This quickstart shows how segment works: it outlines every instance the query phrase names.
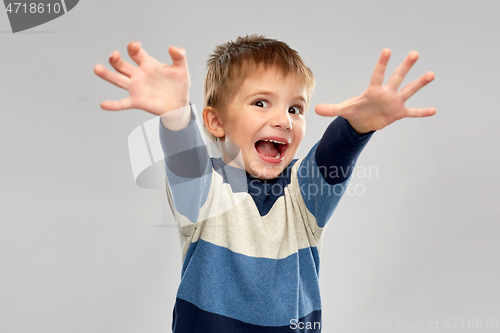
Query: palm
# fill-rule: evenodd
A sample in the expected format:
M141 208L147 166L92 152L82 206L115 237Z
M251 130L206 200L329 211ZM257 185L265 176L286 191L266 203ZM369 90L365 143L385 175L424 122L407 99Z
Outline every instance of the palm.
M175 103L180 104L183 102L179 96L186 96L189 86L189 79L187 71L162 64L155 60L141 65L131 76L131 85L129 91L131 103L132 107L145 110L158 115L163 113L162 110L171 110L184 106L182 105L173 106Z
M370 83L368 87L363 94L357 96L335 105L329 104L319 104L316 108L316 112L321 115L328 116L341 116L347 119L356 131L363 133L381 129L394 122L405 117L424 117L433 115L436 111L432 108L423 109L415 108L407 108L404 103L415 93L434 79L434 74L430 71L418 79L410 83L398 92L398 89L406 75L418 58L418 53L412 51L389 79L386 85L382 85L384 78L386 68L390 55L390 50L384 49L382 53L373 73Z
M136 67L126 62L121 59L119 53L115 51L110 58L110 64L120 73L114 73L99 65L95 67L95 73L102 78L128 91L130 96L119 101L106 101L101 104L102 108L108 110L123 110L133 108L141 109L156 115L160 115L166 112L180 108L189 104L189 98L188 94L190 85L190 80L185 55L183 51L173 47L169 47L169 52L172 57L173 63L171 66L163 64L151 57L136 43L129 43L128 50L130 57L140 66Z
M404 117L405 111L405 106L404 101L399 98L398 94L390 89L382 86L369 86L361 96L361 101L357 110L350 108L346 110L345 117L350 120L359 122L365 119L367 123L367 126L373 130L382 128Z

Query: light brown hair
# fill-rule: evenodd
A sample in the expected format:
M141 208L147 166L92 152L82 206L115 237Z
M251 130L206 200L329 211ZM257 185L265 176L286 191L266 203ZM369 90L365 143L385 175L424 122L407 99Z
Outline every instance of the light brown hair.
M291 74L298 78L305 88L307 93L307 106L309 106L311 96L315 86L315 79L311 71L296 51L283 42L260 35L252 34L217 46L207 62L207 73L204 88L204 106L214 107L223 113L225 109L249 72L255 70L274 68L285 76ZM216 141L216 137L209 133L204 123L204 130L212 141Z

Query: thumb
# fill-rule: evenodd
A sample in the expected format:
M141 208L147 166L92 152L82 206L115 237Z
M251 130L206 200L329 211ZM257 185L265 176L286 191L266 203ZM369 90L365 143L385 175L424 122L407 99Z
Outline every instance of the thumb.
M315 111L318 115L322 116L331 117L340 115L341 111L341 109L338 104L319 104L315 106Z
M173 62L173 66L176 66L187 67L187 61L185 49L172 46L170 46L168 50Z

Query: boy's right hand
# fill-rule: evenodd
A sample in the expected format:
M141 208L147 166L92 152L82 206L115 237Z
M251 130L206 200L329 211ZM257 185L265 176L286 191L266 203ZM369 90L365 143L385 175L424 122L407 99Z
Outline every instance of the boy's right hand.
M105 80L129 92L129 97L118 101L105 101L101 103L102 109L114 111L134 108L141 109L156 115L160 115L189 105L189 95L190 81L185 50L172 46L168 50L173 62L170 66L161 63L146 53L141 47L139 42L130 42L127 48L130 57L137 63L137 67L121 59L119 52L115 50L110 57L109 62L118 73L112 72L100 65L96 65L94 69L95 74Z

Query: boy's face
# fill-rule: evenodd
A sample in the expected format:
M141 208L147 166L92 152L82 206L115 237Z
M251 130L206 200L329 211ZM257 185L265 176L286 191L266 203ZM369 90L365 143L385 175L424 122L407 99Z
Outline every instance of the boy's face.
M246 77L231 101L228 105L223 116L224 141L236 144L241 150L246 172L259 179L272 179L277 177L290 163L304 137L306 124L304 115L306 111L307 103L306 89L299 80L292 75L285 77L273 69L255 71Z

